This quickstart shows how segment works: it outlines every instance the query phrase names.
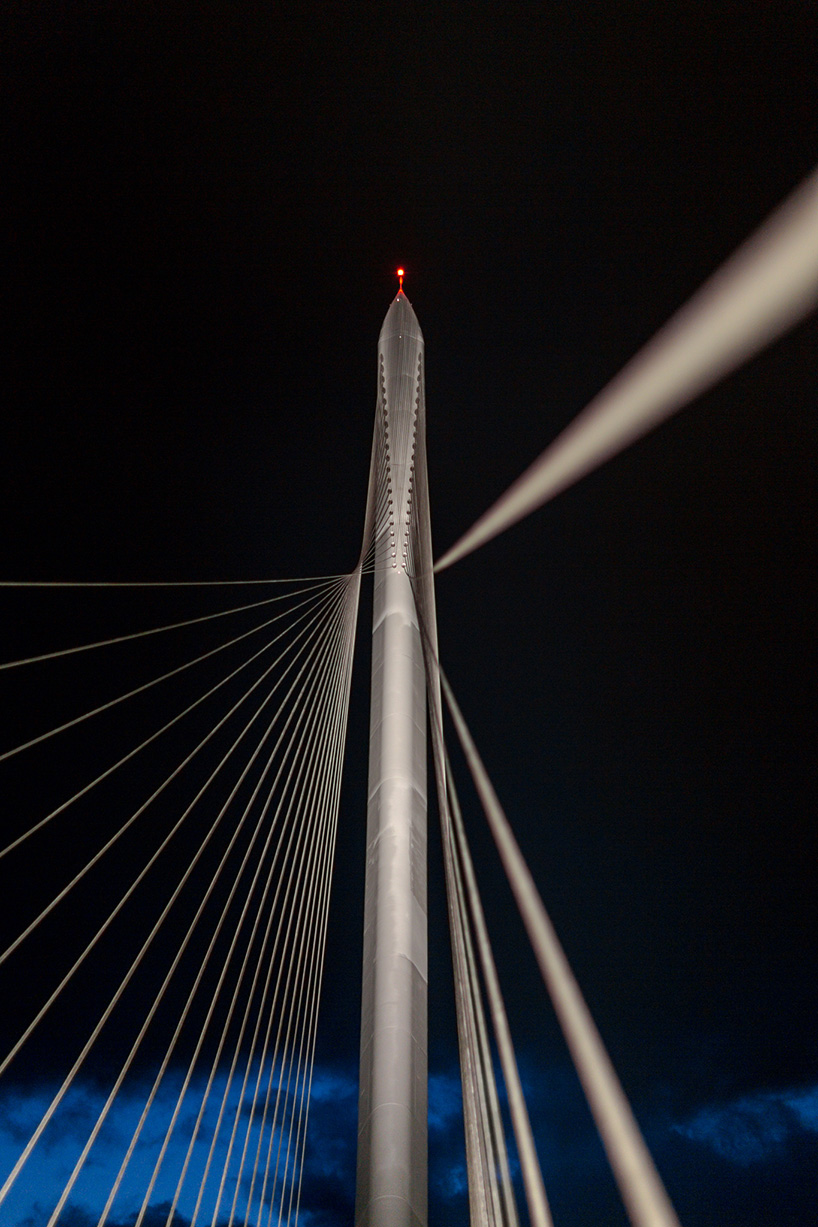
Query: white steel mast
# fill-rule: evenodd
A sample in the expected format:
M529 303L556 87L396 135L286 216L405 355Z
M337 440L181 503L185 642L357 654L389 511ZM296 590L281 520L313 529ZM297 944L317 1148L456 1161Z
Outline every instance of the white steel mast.
M434 624L425 450L424 342L417 318L401 289L388 310L379 338L379 380L366 532L375 547L375 561L365 915L356 1204L355 1227L425 1227L427 1220L427 1074L426 685L417 603L427 626Z

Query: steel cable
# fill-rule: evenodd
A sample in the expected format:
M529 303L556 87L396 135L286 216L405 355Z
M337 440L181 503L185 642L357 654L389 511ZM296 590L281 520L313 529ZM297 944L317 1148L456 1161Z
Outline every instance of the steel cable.
M235 712L244 701L261 683L307 631L320 616L320 610L296 638L289 644L242 697L177 766L148 798L109 839L74 877L0 955L0 966L7 959L82 879L117 842L149 806L180 773L184 768ZM101 777L97 777L97 781L86 787L22 836L5 850L4 854L45 824L96 783ZM284 635L288 631L283 631L250 659L249 663ZM167 728L189 710L189 708L164 727ZM0 1065L0 1076L5 1071L5 1063ZM240 670L234 670L225 681L233 677ZM179 828L177 824L171 835ZM213 688L208 694L213 692L218 686Z
M84 1060L141 962L145 954L213 835L249 768L249 763L219 813L170 898L82 1050L0 1190L0 1205L4 1201L16 1178L70 1086ZM87 956L173 835L270 699L280 683L276 683L255 714L180 818L95 936L0 1066L1 1075L80 964Z
M252 1105L246 1129L233 1201L230 1214L231 1221L235 1214L236 1204L252 1128L255 1106L266 1060L267 1048L281 982L283 963L280 963L271 1005L268 1012L268 1021L252 1098ZM218 1196L211 1221L215 1224L223 1195L243 1102L254 1056L262 1016L259 1012L247 1061L239 1101L235 1113L227 1155L223 1165ZM285 904L288 919L283 949L287 949L293 924L294 905L287 903L293 879L288 882ZM261 1000L266 998L272 974L275 951L274 947ZM309 862L314 857L314 847L309 847L308 852ZM302 911L306 889L305 885L299 910L299 917Z
M232 1017L232 1012L235 1001L235 994L234 1001L231 1006L213 1063L208 1081L202 1100L202 1104L188 1145L188 1149L168 1216L168 1224L171 1220L181 1191L187 1168L210 1091L218 1060L220 1056L226 1035L226 1029ZM191 1069L198 1052L198 1046L191 1063ZM340 625L343 627L343 620Z
M323 954L327 922L333 859L335 829L337 821L337 802L342 766L342 750L347 706L345 699L349 689L346 683L340 690L342 698L336 708L329 766L323 782L323 796L321 804L329 829L329 838L325 845L325 857L320 884L321 896L317 913L320 917L312 954L312 975L306 1012L302 1021L296 1077L279 1207L279 1225L281 1220L293 1132L296 1098L300 1079L301 1087L298 1108L298 1121L289 1196L288 1221L291 1212L303 1119L305 1094L307 1084L306 1063L303 1059L305 1044L308 1054L314 1050L314 1033L323 967ZM348 663L354 627L354 620L347 636L343 664L343 674L348 684ZM275 1175L270 1196L269 1224L272 1218L277 1180ZM263 1201L262 1196L260 1207L259 1226Z
M166 1054L161 1067L157 1074L141 1116L133 1135L127 1152L124 1158L105 1206L101 1217L98 1223L98 1227L103 1227L106 1218L114 1199L129 1162L142 1128L143 1127L154 1098L170 1058L172 1050L179 1028L177 1028L177 1033L175 1033L169 1049ZM277 854L279 849L277 848L269 871L267 885L265 888L265 893L259 906L259 909L253 929L248 947L248 954L249 949L252 944L252 940L261 917L261 911L264 906L264 902L275 867ZM264 849L259 859L258 873L260 869L279 816L280 806L273 819ZM252 883L242 916L249 903L253 889ZM314 662L311 669L317 678L318 675L316 671L317 666ZM288 750L292 743L293 739L291 738L288 744ZM276 780L271 788L275 788ZM302 712L299 716L299 723L301 718ZM292 764L289 772L292 773ZM290 775L287 776L289 781ZM297 757L293 761L297 761Z
M315 902L315 892L321 849L316 848L309 876L308 888L302 895L297 923L293 937L293 944L301 937L296 965L289 964L282 999L282 1012L285 1008L294 970L295 977L289 1010L286 1015L287 1025L285 1044L285 1055L295 1006L296 994L302 982L305 945L304 934L310 931ZM260 1153L265 1129L273 1078L284 1019L283 1012L279 1017L279 1021L273 1053L270 1062L270 1069L256 1153L245 1215L245 1227L249 1219ZM318 785L322 774L326 772L328 761L326 754L322 754L317 771L310 779L308 811L313 816L318 813L316 801L318 796ZM284 1056L279 1064L279 1082L277 1090L275 1111L270 1130L270 1145L274 1132L284 1066ZM272 1009L259 1072L266 1062L267 1045L273 1015ZM258 1081L247 1129L251 1127L258 1091ZM319 839L323 842L325 822L321 821L318 830ZM325 749L328 734L328 729L320 748ZM237 1183L237 1193L240 1184L241 1167ZM235 1196L231 1215L235 1212ZM306 915L303 909L306 901Z
M43 742L60 733L74 727L94 716L100 714L170 678L217 654L291 614L293 610L320 598L326 588L333 588L337 586L338 580L331 584L324 585L312 591L310 596L306 600L266 621L169 671L168 671L133 689L12 748L0 753L0 762ZM4 855L9 849L4 849L0 854Z
M180 1112L193 1072L196 1061L201 1049L201 1045L204 1040L205 1030L212 1016L213 1007L215 1007L215 999L213 999L207 1013L205 1024L197 1041L193 1057L186 1072L182 1088L180 1091L162 1143L145 1195L142 1200L141 1208L134 1227L141 1227L142 1220L145 1216L158 1175L167 1152L167 1148ZM330 643L329 634L327 634L325 646ZM178 1199L174 1198L173 1207ZM334 610L334 616L337 616L337 610Z
M239 877L236 881L202 962L201 967L178 1021L177 1025L134 1132L131 1141L98 1222L98 1227L102 1227L113 1202L169 1062L219 932L223 924L227 909L235 893ZM225 962L225 970L231 957L254 892L255 886L276 827L277 813L273 819L253 877ZM240 877L261 827L272 795L285 762L286 757L270 789L268 799L256 825L256 829L244 857L239 873ZM248 943L248 949L235 992L237 994L261 914L267 890L266 887ZM314 685L320 666L321 657L310 666ZM260 788L262 777L242 819L242 824ZM274 855L268 876L267 888L272 877L276 862ZM294 742L292 737L288 743L288 752ZM279 738L280 743L286 730L286 724ZM287 725L294 716L294 711L288 718ZM269 757L272 763L275 748ZM214 999L218 997L220 986L216 991Z
M633 1227L679 1227L677 1218L612 1065L534 883L442 669L441 681L453 722L516 901L604 1145Z
M438 561L434 570L441 571L503 532L673 414L804 317L818 302L818 174L817 170L799 186L674 315L513 484Z
M244 605L184 620L158 627L151 628L51 652L7 662L0 663L0 670L8 670L22 666L77 654L99 648L127 642L194 625L258 608L286 599L291 594L283 594Z

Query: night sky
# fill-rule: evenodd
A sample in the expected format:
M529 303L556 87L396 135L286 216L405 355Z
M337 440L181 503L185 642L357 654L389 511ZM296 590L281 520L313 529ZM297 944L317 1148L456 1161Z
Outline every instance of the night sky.
M429 479L436 553L447 549L818 161L818 7L801 2L504 4L301 6L298 19L273 4L7 3L0 14L4 344L0 578L87 580L262 579L349 571L360 550L376 387L376 341L400 265L425 336ZM814 316L644 440L438 579L440 656L685 1227L806 1227L814 1222L818 1155L814 654L818 320ZM301 1223L337 1227L352 1220L365 816L369 591L364 592ZM619 1227L627 1221L466 776L455 767L557 1227ZM430 823L430 1223L467 1223L452 990L436 817ZM61 594L4 592L4 659L227 606L224 594ZM137 671L119 662L3 682L3 747ZM73 1015L60 1038L36 1044L0 1085L0 1157L8 1168L74 1036ZM84 750L55 751L1 772L3 841L38 818L48 793L82 772ZM4 935L15 936L26 896L57 888L67 833L16 862L1 861ZM6 1048L73 933L67 921L0 988ZM66 1162L55 1138L4 1225L42 1227ZM103 1081L81 1085L64 1134L80 1128ZM92 1186L63 1217L67 1227L91 1227ZM120 1161L102 1152L93 1171L100 1188ZM122 1136L139 1104L119 1108Z

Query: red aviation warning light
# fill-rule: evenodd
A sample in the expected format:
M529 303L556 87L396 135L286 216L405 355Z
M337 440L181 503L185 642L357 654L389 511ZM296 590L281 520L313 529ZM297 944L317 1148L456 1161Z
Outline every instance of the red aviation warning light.
M402 284L405 273L403 268L398 268L397 273L399 280L399 292L402 291Z

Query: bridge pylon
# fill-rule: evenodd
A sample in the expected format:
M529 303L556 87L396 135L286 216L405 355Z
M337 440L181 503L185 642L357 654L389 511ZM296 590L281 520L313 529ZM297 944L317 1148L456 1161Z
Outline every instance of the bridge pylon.
M367 537L374 552L374 598L357 1176L355 1227L427 1227L427 840L426 686L420 624L434 628L431 543L425 449L424 340L415 314L402 289L390 306L381 329L378 348L378 390L367 515Z

